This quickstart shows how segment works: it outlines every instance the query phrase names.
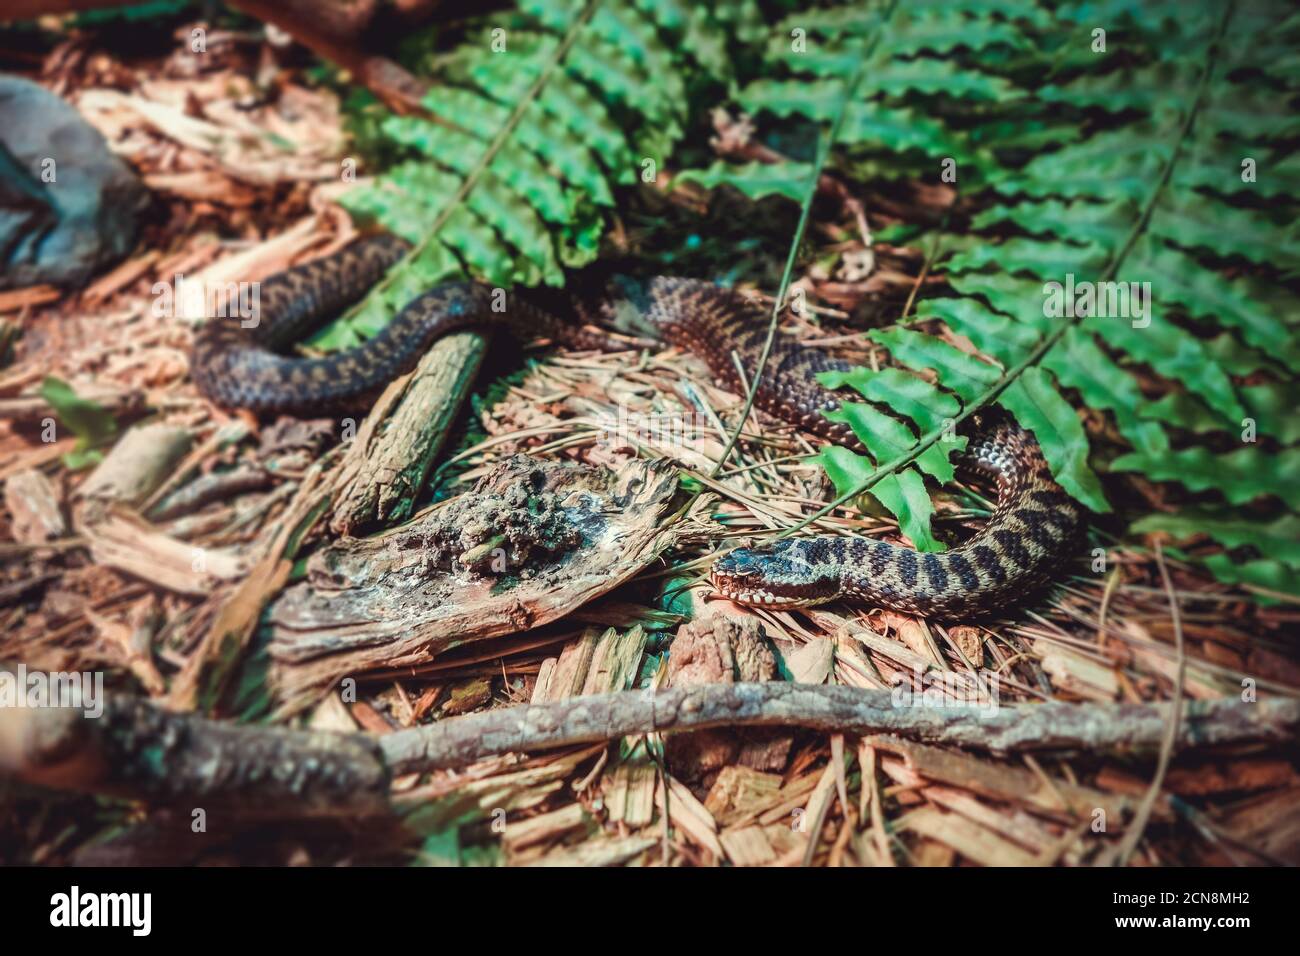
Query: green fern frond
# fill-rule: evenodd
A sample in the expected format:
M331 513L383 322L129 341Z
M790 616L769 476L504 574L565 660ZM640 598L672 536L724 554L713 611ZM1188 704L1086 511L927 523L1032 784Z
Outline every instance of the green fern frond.
M675 182L694 182L707 189L712 189L725 184L737 190L754 201L773 195L783 196L797 202L802 201L812 164L790 161L771 163L753 162L740 165L733 165L720 160L704 170L688 170L677 174Z
M497 285L563 285L566 270L592 261L618 186L635 183L650 166L661 166L682 134L690 103L687 88L695 74L724 79L729 65L725 33L715 15L681 5L637 0L523 0L517 11L484 20L469 29L464 42L438 59L438 86L423 103L433 118L389 116L379 126L383 137L410 157L345 195L342 203L362 222L376 222L417 247L346 320L325 333L324 345L348 345L353 334L371 335L414 295L441 280L469 275Z
M843 498L925 460L924 473L945 481L943 434L981 405L994 400L1036 434L1059 482L1094 511L1108 510L1076 406L1106 412L1130 448L1105 469L1136 472L1233 505L1282 503L1289 523L1300 508L1300 426L1294 420L1300 303L1288 286L1300 272L1300 232L1296 230L1294 141L1300 134L1294 103L1300 62L1283 48L1300 36L1300 20L1282 4L1261 0L1192 10L1182 3L1088 2L1051 8L1026 0L909 5L879 45L870 73L880 77L836 144L854 171L938 181L941 159L955 160L956 184L974 213L961 227L936 236L935 264L959 297L922 300L908 328L877 329L872 335L900 368L822 377L825 385L853 387L868 404L847 403L836 416L850 423L876 458L824 453L819 457ZM854 4L791 15L782 27L807 31L807 51L793 51L784 31L770 44L767 76L742 89L739 102L773 120L821 117L817 86L847 68L846 45L872 22L872 12ZM1147 314L1113 317L1052 312L1047 284L1079 280L1151 284ZM1206 563L1225 580L1279 590L1295 584L1300 556L1287 549L1265 549L1241 566L1222 553ZM934 546L920 508L908 501L899 523L919 547ZM1096 26L1104 23L1123 55L1107 55L1097 44ZM1260 49L1273 50L1282 66L1261 67ZM1220 523L1203 532L1233 548ZM700 181L728 182L725 169L713 168ZM1159 527L1172 532L1195 527L1191 518ZM906 114L906 129L887 120ZM965 339L979 354L956 347Z

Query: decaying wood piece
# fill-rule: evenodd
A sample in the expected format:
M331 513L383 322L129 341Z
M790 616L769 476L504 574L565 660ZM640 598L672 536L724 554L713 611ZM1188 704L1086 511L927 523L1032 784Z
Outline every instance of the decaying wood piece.
M170 805L236 814L242 819L389 815L388 795L389 777L381 751L370 736L243 725L164 711L136 698L108 698L99 717L88 717L74 708L6 708L0 711L0 768L30 783L62 789L116 795Z
M330 530L336 534L356 534L361 528L404 520L412 514L414 502L460 408L474 380L486 350L486 338L474 332L461 332L441 338L425 354L414 373L391 384L353 438L338 473Z
M688 517L668 523L678 486L675 468L664 462L631 461L617 472L516 456L497 464L471 491L442 503L411 523L370 538L341 541L313 555L307 565L307 580L286 590L269 612L276 685L290 704L345 677L377 669L419 665L458 645L524 631L550 623L628 580L667 549L711 530L698 508Z
M463 765L496 754L578 744L655 731L666 732L728 726L800 726L816 730L857 734L890 734L930 743L958 746L1002 754L1033 751L1142 751L1157 746L1168 719L1169 704L1111 704L1083 705L1059 702L986 708L895 707L892 692L773 682L718 685L581 697L549 704L502 709L387 735L380 743L395 774ZM1293 742L1300 727L1300 700L1280 697L1249 704L1230 698L1187 703L1179 731L1179 747L1252 742Z
M263 606L288 578L291 563L281 554L303 521L313 520L317 509L334 502L335 531L347 531L378 520L407 515L432 461L441 448L451 424L468 391L485 350L485 341L475 333L462 333L439 340L423 358L415 372L391 384L378 401L352 441L338 470L329 473L328 484L322 486L323 462L314 467L281 520L263 537L264 544L254 549L259 562L243 584L223 602L197 654L192 657L171 695L176 707L194 707L202 695L210 705L251 636ZM213 685L200 696L200 677ZM212 675L202 675L220 661Z

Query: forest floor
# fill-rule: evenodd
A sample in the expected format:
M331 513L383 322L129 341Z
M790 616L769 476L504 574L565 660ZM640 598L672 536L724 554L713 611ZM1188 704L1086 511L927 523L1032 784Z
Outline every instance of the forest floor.
M214 409L187 377L194 316L157 308L156 283L252 281L345 245L356 233L335 201L348 142L335 94L309 83L297 66L276 67L269 94L252 79L266 59L257 38L213 36L202 63L183 52L139 62L73 39L32 65L32 76L74 104L150 187L157 203L142 240L128 259L75 294L41 286L0 293L0 317L15 360L0 370L0 658L55 671L104 671L110 690L192 710L220 652L208 637L216 620L249 619L248 659L267 635L258 613L301 582L333 535L319 522L297 553L307 564L284 562L286 533L348 464L333 448L337 421L255 422ZM744 400L717 387L702 362L681 352L577 353L534 342L522 360L493 352L443 456L435 491L415 502L419 522L516 453L624 472L641 459L666 458L695 499L694 526L583 604L521 633L485 632L417 663L371 657L353 696L324 692L282 656L264 687L209 712L379 736L487 710L596 692L748 677L888 690L900 682L954 698L993 682L1001 704L1059 701L1144 703L1300 692L1295 604L1262 602L1161 551L1157 540L1121 543L1100 526L1089 549L1061 569L1059 586L1003 618L945 626L896 613L837 604L804 612L744 609L712 596L703 572L718 545L795 523L832 496L808 435L755 411L736 450L714 476ZM178 862L469 862L679 865L951 865L1096 864L1112 861L1156 771L1152 753L998 757L893 738L767 730L710 733L687 744L645 735L532 755L511 754L391 781L392 801L406 810L456 805L455 819L393 837L284 829L227 832L198 847L174 847ZM1300 782L1293 748L1242 746L1179 754L1167 771L1132 863L1142 865L1300 862ZM813 266L795 275L813 307L781 330L866 365L881 361L864 335L864 316L900 317L930 282L921 250L867 245L852 216L831 202L816 208ZM143 859L147 810L130 800L58 795L14 784L0 786L0 860L10 863ZM131 501L102 493L122 478L121 437L146 426L167 452L148 491ZM865 186L852 188L873 230L946 198L921 191L875 195ZM673 214L720 218L706 194L662 177L645 203ZM91 404L75 433L42 440L46 419L73 425L42 384L54 376ZM1166 509L1166 489L1131 478L1109 490L1135 511ZM936 527L958 533L981 517L971 498L938 497ZM896 537L889 518L844 509L821 526ZM176 493L204 481L221 490L210 499ZM1106 445L1106 422L1087 420L1090 436ZM771 653L753 650L760 624Z

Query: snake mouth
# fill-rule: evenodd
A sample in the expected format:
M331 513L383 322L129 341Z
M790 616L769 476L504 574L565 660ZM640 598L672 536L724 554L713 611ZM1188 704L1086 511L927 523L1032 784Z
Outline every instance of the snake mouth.
M789 559L792 553L797 555L799 546L796 542L781 542L761 548L740 548L720 556L714 564L710 577L715 590L727 599L744 606L778 608L803 607L825 603L836 598L840 591L838 580L834 575Z
M711 578L715 590L725 598L741 605L757 607L792 607L818 603L817 599L809 599L775 593L756 584L747 584L733 579L727 576L715 573Z

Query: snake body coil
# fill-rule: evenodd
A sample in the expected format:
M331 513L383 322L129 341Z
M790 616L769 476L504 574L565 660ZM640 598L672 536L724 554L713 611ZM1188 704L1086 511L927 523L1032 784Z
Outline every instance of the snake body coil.
M653 337L700 355L724 387L743 394L758 362L768 325L760 312L733 291L699 280L657 276L648 279L576 277L566 293L530 289L505 296L476 282L443 284L415 298L376 336L357 348L314 359L277 354L320 322L363 296L409 248L399 239L383 236L363 239L330 256L288 269L260 284L260 311L254 322L209 319L198 331L190 363L199 391L220 405L266 413L318 413L362 405L393 379L412 369L433 341L454 330L504 328L522 339L545 336L576 348L608 348L612 340L592 325ZM994 422L972 436L962 464L994 478L999 496L995 513L982 531L952 551L929 555L874 539L834 536L793 539L725 554L714 563L712 579L719 592L742 604L790 608L849 597L911 613L948 617L981 613L1006 605L1046 578L1075 538L1082 515L1070 497L1056 484L1033 436L1009 422ZM755 397L758 408L850 449L862 447L846 424L828 421L821 413L839 406L836 396L816 383L816 373L850 367L816 350L777 338Z

